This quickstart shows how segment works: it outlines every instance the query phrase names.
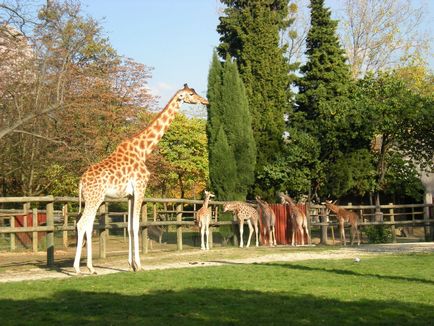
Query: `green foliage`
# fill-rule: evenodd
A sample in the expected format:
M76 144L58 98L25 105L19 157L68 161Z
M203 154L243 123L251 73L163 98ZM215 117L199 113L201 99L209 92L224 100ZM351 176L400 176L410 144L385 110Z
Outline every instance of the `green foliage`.
M333 162L327 164L325 174L327 178L324 188L322 192L330 195L335 198L339 198L346 195L351 194L362 196L375 190L376 182L375 178L376 174L373 162L374 159L372 153L366 149L361 149L344 155L343 153Z
M272 164L281 153L282 146L282 136L284 129L283 114L290 111L291 93L289 86L291 81L290 67L285 58L286 47L280 47L280 32L287 27L290 22L286 19L288 12L288 0L268 0L246 1L234 0L236 1L222 1L226 6L217 29L221 36L218 51L221 57L231 56L236 59L241 77L244 83L252 117L252 127L256 145L257 158L256 171L256 185L260 191L269 192L269 185L276 188L280 187L271 180L259 179L259 175L264 176L263 170L265 166Z
M324 0L311 0L311 27L308 33L306 44L306 52L307 60L306 64L301 67L302 77L297 81L299 88L299 93L297 98L298 110L304 113L308 120L324 119L329 116L333 116L341 114L342 106L348 105L347 97L350 78L350 71L345 61L344 51L341 47L336 33L337 21L331 19L330 9L324 7Z
M284 153L271 164L266 165L262 171L257 175L261 185L269 186L270 191L265 195L270 199L274 199L275 195L274 191L289 191L294 195L307 194L311 185L311 181L317 174L320 167L320 162L318 161L319 151L319 145L315 138L304 132L299 131L295 128L288 128L288 136L283 147ZM279 184L279 188L272 187Z
M225 63L221 65L216 54L214 54L209 74L208 100L209 104L208 129L210 160L210 172L211 188L220 200L236 199L241 200L245 199L249 188L254 183L254 171L256 159L255 144L252 131L250 114L244 86L239 76L236 64L228 58Z
M71 171L68 171L66 167L58 164L53 164L49 166L45 172L44 178L46 179L47 188L45 189L45 193L50 194L54 196L74 196L78 195L78 189L79 177Z
M206 130L206 120L194 118L189 118L184 115L179 113L159 143L157 155L159 156L159 161L154 170L155 175L153 185L154 191L157 189L163 189L161 183L164 183L164 188L168 192L162 195L186 197L193 197L201 192L205 187L208 180L208 158Z
M210 152L209 156L210 166L209 168L211 188L219 200L233 200L238 199L236 193L236 164L234 154L229 145L223 127L221 126L217 134L212 149L210 146Z
M364 231L368 238L369 243L390 243L392 240L392 232L390 227L389 226L379 225L375 225L364 228Z
M421 202L423 198L424 188L421 181L419 173L414 163L411 161L405 159L398 153L390 153L387 157L388 167L384 182L384 193L388 195L393 195L394 198L404 197L411 198L417 202Z
M415 169L415 163L425 170L432 171L433 167L434 147L434 132L432 127L434 123L433 106L433 96L425 96L410 90L404 81L394 72L379 73L377 76L369 75L359 82L361 96L359 102L371 119L372 139L375 135L379 141L376 151L375 159L378 189L393 193L400 188L394 190L390 189L390 185L397 184L398 178L403 182L408 181L407 187L411 184L417 187L410 189L403 190L413 196L420 190L413 180L416 174ZM394 172L390 169L395 166Z

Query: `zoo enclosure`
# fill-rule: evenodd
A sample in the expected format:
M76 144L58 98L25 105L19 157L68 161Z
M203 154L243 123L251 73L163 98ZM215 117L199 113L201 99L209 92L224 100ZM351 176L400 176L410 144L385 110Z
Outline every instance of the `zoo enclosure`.
M0 236L6 241L9 234L9 245L11 251L15 250L17 242L29 241L34 252L38 251L41 240L45 235L45 249L47 253L47 263L50 267L54 262L54 232L62 232L63 247L68 247L70 234L75 232L75 227L78 214L70 208L78 206L78 197L60 197L46 196L44 197L6 197L0 198L0 206L14 206L0 210ZM197 211L203 204L203 200L171 199L162 199L146 198L143 204L140 223L141 229L140 235L142 253L148 253L148 230L153 227L160 226L176 228L176 243L178 251L183 249L183 229L195 226L194 218ZM349 205L341 207L352 209L357 212L361 218L360 227L375 225L386 225L391 227L393 239L395 241L395 227L400 226L420 226L424 228L425 240L429 241L432 237L433 226L432 209L433 205L422 204L398 205L389 204L377 207L373 206L357 206ZM113 203L126 203L126 199L113 200L105 200L101 206L95 220L94 229L98 236L100 258L105 258L107 253L107 242L111 230L122 230L126 237L127 219L127 212L117 212L108 210ZM308 215L308 222L310 231L314 228L319 228L321 243L327 244L327 235L330 227L332 231L338 222L328 220L323 205L302 205ZM289 234L291 226L288 219L289 213L289 207L278 204L271 204L272 209L276 212L276 233L278 244L288 244ZM212 210L212 221L210 231L210 246L213 246L213 229L225 225L236 225L237 221L223 221L219 220L221 202L215 201L210 201L210 206Z

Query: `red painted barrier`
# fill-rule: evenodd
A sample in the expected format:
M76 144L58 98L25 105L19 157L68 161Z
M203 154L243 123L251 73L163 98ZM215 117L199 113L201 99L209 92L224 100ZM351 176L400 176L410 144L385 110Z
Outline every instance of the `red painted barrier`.
M21 227L25 227L25 224L28 228L33 226L33 214L31 213L26 214L28 215L16 215L15 218L15 227L17 228ZM32 243L32 235L29 233L23 233L19 232L21 233L15 233L16 237L24 247ZM37 226L45 225L47 220L46 214L44 213L38 213L37 216ZM47 232L38 232L38 240L40 240L45 237L46 233Z
M292 225L290 217L290 209L289 205L275 204L270 204L271 209L273 210L276 216L276 223L275 227L276 237L277 244L284 245L291 244L292 238ZM262 210L259 210L260 216L260 226L261 242L263 245L268 243L268 238L266 243L263 242L264 236L264 231L262 225ZM297 244L301 244L301 235L298 231L295 237L295 241ZM306 210L305 205L300 204L296 205L305 212ZM305 243L307 243L307 235L305 235Z

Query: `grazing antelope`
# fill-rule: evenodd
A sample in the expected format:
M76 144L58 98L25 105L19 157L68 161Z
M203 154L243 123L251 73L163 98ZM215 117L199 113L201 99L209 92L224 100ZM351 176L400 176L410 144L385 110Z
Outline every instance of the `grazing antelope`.
M205 190L204 192L205 194L205 198L203 204L203 206L197 211L196 218L196 223L198 223L200 229L201 235L201 250L209 250L209 226L211 219L211 208L208 207L210 197L215 197L212 193ZM206 233L206 243L204 237Z
M334 204L337 202L325 201L325 205L328 210L333 212L336 216L338 220L340 230L340 234L341 242L343 238L344 246L346 246L346 240L344 227L344 223L347 222L351 225L350 233L351 231L351 245L353 245L355 236L357 236L358 241L358 245L360 245L360 235L358 229L358 224L359 216L354 212L345 209Z
M251 237L254 229L256 236L256 247L260 246L259 245L258 232L258 225L259 215L256 209L248 204L243 202L235 201L231 202L226 202L223 206L223 212L232 211L235 215L239 221L240 243L240 247L243 248L243 232L244 222L246 219L249 227L249 235L246 247L250 246Z
M301 234L301 244L304 245L304 233L305 231L308 238L308 242L310 245L311 240L307 226L307 219L305 214L300 208L296 206L291 197L282 193L281 192L280 197L283 204L288 204L290 207L290 216L292 224L292 240L291 245L296 245L295 240L295 234L298 229Z
M274 212L271 208L268 203L264 201L258 196L256 196L256 200L262 210L262 220L263 226L265 230L265 235L266 237L268 233L268 242L270 246L275 246L277 245L275 233L275 229L276 217Z

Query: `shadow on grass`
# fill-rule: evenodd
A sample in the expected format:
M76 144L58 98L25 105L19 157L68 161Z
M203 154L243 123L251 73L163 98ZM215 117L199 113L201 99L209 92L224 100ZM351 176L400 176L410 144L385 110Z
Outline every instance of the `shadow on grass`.
M257 264L260 265L265 265L278 266L289 269L307 271L315 271L331 273L352 276L371 277L388 280L406 281L423 283L425 284L434 285L434 281L426 279L410 277L402 276L389 275L368 273L361 273L354 271L350 270L336 269L326 268L314 267L298 264L291 263L289 264L281 264L272 263L268 264Z
M29 300L0 300L0 316L2 316L2 325L31 324L87 325L91 323L98 325L117 325L121 324L138 325L280 325L319 325L426 325L429 320L434 320L434 311L433 306L390 301L363 300L355 302L345 302L306 295L292 295L285 293L278 293L217 289L187 289L178 292L172 291L160 291L139 295L125 295L114 293L84 292L72 290L62 291L49 298L37 298Z

